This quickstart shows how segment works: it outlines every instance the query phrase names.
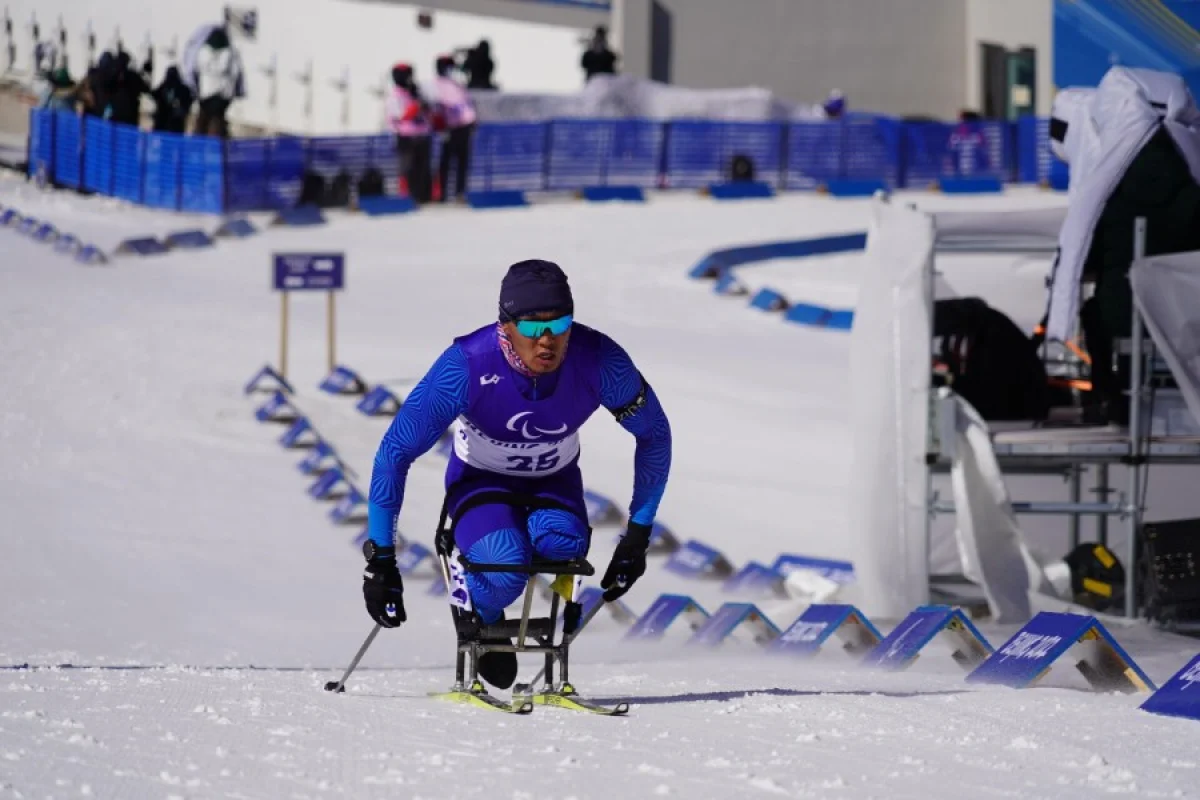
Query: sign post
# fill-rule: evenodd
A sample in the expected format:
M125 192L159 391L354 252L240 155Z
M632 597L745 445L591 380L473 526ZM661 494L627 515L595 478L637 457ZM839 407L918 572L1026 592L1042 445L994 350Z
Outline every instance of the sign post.
M334 369L336 344L335 324L336 318L335 292L345 288L345 256L341 253L276 253L273 258L274 289L281 292L280 334L280 375L286 380L289 330L289 296L292 291L327 291L327 359L329 372Z

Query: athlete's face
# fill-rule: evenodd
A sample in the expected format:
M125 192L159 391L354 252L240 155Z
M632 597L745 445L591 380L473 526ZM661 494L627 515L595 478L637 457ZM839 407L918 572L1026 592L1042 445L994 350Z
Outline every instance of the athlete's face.
M554 371L561 365L566 353L570 332L570 326L557 336L544 325L538 336L527 336L521 333L519 322L524 321L546 321L559 319L564 315L554 312L544 312L523 317L516 322L505 322L505 329L521 361L536 374L546 374Z

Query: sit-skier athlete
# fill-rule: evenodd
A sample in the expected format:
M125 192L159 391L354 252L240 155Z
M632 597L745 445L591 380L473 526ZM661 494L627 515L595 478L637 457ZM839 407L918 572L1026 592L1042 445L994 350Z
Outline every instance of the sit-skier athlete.
M669 422L655 394L623 349L607 336L573 321L574 305L567 277L557 264L538 259L512 264L501 284L498 321L454 340L405 400L381 442L375 458L369 493L369 537L363 591L368 613L382 627L393 628L406 620L402 580L396 566L394 541L409 465L434 446L452 422L454 448L445 475L447 509L453 519L456 548L474 563L529 564L534 556L560 562L585 557L590 538L580 470L578 429L602 405L636 438L632 503L626 529L600 582L606 601L621 597L644 572L651 528L667 482L672 453ZM484 625L504 619L504 609L522 595L529 576L521 573L485 572L465 575L472 606ZM512 505L498 503L473 504L459 517L455 510L480 491L507 491L547 498L566 508L537 509L527 514ZM479 659L480 678L504 690L514 683L518 667L514 652L489 651Z

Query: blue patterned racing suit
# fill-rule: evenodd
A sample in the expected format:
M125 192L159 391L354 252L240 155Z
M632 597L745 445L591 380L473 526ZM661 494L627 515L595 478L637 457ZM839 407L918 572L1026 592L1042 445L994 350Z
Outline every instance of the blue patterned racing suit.
M455 520L455 542L472 562L528 564L534 555L556 561L585 556L590 544L579 461L579 427L602 405L636 438L633 497L629 509L630 521L651 526L665 489L671 460L671 434L668 420L652 388L646 383L626 352L609 337L579 323L574 324L562 364L552 373L529 378L510 366L501 348L499 327L494 323L454 340L409 395L381 441L374 463L369 495L369 537L380 546L393 544L409 468L416 458L430 450L453 423L454 446L445 477L450 514ZM524 589L527 576L517 573L468 573L467 584L475 610L486 624L495 622ZM510 491L550 498L572 510L540 509L528 514L503 502L473 505L460 516L454 512L469 496L481 491Z

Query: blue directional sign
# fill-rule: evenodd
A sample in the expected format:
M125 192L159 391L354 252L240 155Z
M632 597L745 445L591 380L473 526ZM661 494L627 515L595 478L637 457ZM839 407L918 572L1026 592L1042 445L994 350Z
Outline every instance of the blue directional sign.
M1041 612L966 677L967 682L990 683L1020 688L1034 684L1048 672L1053 662L1074 649L1072 660L1091 686L1099 691L1155 691L1155 685L1095 617L1055 612Z
M904 670L914 662L923 648L940 635L952 646L952 658L965 669L971 669L985 661L992 652L991 646L960 609L948 606L923 606L914 610L864 657L862 664L892 670Z
M642 616L626 634L625 639L659 639L676 619L683 618L687 620L692 630L697 630L710 615L689 596L664 594L657 598Z
M781 554L772 565L772 569L785 576L793 571L802 569L816 573L838 584L848 584L854 581L853 563L843 561L818 558L794 554Z
M282 291L327 290L340 290L344 288L345 278L345 256L340 253L282 253L274 255L274 289Z
M416 542L410 542L397 554L396 561L398 571L405 575L409 574L416 570L426 558L432 558L432 554L429 549Z
M1200 655L1197 655L1165 683L1147 700L1141 706L1142 710L1158 714L1200 720Z
M764 646L779 636L780 630L757 607L749 603L725 603L696 629L688 643L709 646L717 646L742 626L749 628L755 642Z
M762 593L771 591L782 595L783 577L773 569L757 562L751 561L746 564L722 585L722 591L729 593Z
M869 619L853 606L841 604L813 604L769 646L772 651L808 656L816 653L826 641L835 636L842 640L844 649L852 655L861 655L877 645L883 637Z

